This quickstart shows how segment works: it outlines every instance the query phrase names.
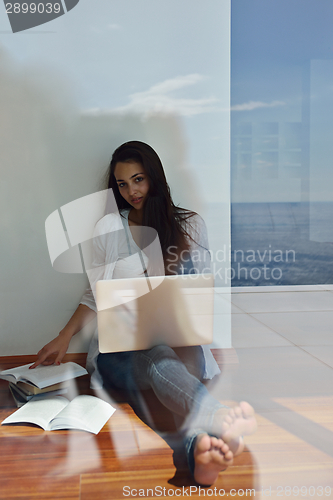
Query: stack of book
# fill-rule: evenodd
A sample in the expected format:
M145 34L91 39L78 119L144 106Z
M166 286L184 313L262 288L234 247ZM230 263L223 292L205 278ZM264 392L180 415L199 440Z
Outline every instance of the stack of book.
M42 389L36 386L26 382L19 381L16 384L12 382L9 383L9 389L18 408L24 405L24 404L32 399L36 400L45 398L51 396L62 394L66 394L68 390L69 383L64 382L52 385Z
M43 366L41 365L33 369L29 369L31 364L26 365L10 369L0 372L0 378L4 379L9 381L9 388L13 396L15 402L18 407L22 406L30 400L44 399L53 396L67 393L70 379L72 379L87 374L86 370L78 364L70 362L59 365Z

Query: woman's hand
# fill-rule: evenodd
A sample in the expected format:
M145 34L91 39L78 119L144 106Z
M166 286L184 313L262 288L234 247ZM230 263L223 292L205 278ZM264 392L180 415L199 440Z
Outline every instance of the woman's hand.
M88 306L80 304L67 324L57 337L47 344L38 352L36 361L30 367L31 369L43 364L43 365L60 364L66 353L71 339L78 332L88 323L94 318L96 317L96 312L91 309Z
M66 353L72 336L67 334L62 331L57 337L43 347L37 354L37 360L30 367L31 370L41 364L43 365L60 364Z

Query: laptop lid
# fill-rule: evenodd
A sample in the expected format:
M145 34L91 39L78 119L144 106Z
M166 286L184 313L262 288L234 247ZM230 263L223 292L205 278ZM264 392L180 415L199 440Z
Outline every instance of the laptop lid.
M157 277L103 280L96 282L96 295L99 347L100 353L149 349L157 345L167 345L174 347L209 344L213 341L213 325L214 279L212 274L190 274Z

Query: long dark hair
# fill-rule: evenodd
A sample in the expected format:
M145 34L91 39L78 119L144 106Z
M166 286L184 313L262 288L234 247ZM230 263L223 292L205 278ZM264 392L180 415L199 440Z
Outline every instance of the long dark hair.
M185 228L184 222L196 213L177 206L173 202L162 164L159 157L152 147L145 143L138 141L131 141L123 144L114 151L109 168L109 173L108 188L112 188L117 204L119 210L132 207L121 195L114 175L115 167L118 162L127 162L134 161L140 163L143 167L149 179L150 186L147 199L144 204L142 225L150 227L156 230L159 236L163 255L165 262L168 261L168 249L173 246L177 248L176 253L179 254L183 250L189 250L188 238L191 238Z

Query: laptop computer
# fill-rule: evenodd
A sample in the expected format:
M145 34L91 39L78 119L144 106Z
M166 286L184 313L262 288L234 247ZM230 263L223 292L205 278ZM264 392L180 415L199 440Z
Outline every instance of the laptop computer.
M148 349L161 344L175 347L210 344L213 340L214 278L212 274L195 275L191 274L158 277L103 280L96 282L96 295L99 347L100 353Z

